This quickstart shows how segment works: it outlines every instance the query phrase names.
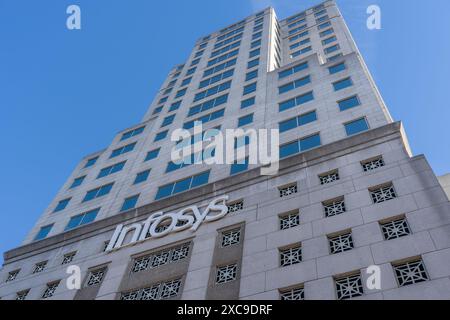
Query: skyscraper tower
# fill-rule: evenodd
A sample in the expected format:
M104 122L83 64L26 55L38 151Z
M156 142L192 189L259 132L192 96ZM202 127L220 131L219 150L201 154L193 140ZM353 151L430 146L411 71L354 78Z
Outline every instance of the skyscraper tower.
M413 156L401 123L393 121L334 1L328 1L282 20L278 19L273 9L269 8L198 40L186 62L173 68L140 123L117 134L108 148L83 158L24 241L23 245L5 253L5 263L0 275L0 298L5 299L362 299L450 298L450 203L424 156ZM176 143L170 139L172 131L181 128L192 131L196 121L202 122L203 129L280 129L279 170L276 175L262 176L259 164L207 165L172 162L171 153ZM82 273L81 289L66 288L67 266L79 266ZM365 284L374 267L380 271L381 287L376 289Z

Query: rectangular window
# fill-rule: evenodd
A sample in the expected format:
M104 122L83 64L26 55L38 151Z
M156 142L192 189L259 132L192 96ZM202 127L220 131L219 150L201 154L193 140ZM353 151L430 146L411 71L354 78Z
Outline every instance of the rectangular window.
M282 133L300 126L302 126L312 122L316 121L317 119L316 111L313 111L285 121L279 123L279 129L280 133Z
M212 87L207 90L197 93L194 98L194 102L198 101L218 93L228 89L231 87L231 80L230 80L219 85Z
M258 77L258 71L257 69L247 73L246 76L245 81L249 81Z
M112 188L114 183L110 183L110 184L99 187L95 189L93 189L87 192L83 200L83 202L89 201L103 196L108 194Z
M161 106L156 108L155 108L152 114L154 115L159 113L163 110L163 106Z
M195 67L188 69L186 73L186 77L187 76L194 74L196 70L196 67Z
M236 279L237 273L237 264L233 264L229 265L217 267L216 274L216 284L221 284L233 281Z
M326 39L322 40L322 45L327 45L335 41L337 41L337 40L336 36L331 36L333 37L330 37Z
M302 260L302 254L301 245L297 245L297 246L286 249L280 249L280 267L284 267L300 263Z
M238 119L238 127L240 127L244 126L253 122L253 113L242 117Z
M417 258L411 260L407 262L397 263L392 264L397 281L400 287L401 287L427 281L430 279L426 271L424 263L421 258Z
M192 78L193 77L189 77L189 78L184 79L181 84L180 86L185 86L189 84L191 82Z
M225 104L228 100L228 93L224 95L220 96L211 100L206 101L198 105L194 106L189 109L188 116L191 116L204 111L209 110L218 106Z
M144 161L147 161L157 158L159 154L160 148L156 149L155 149L148 152Z
M334 90L337 91L344 89L353 85L353 83L350 77L343 79L333 83Z
M332 46L331 46L324 49L325 54L329 54L335 52L340 49L340 48L339 44L337 44Z
M346 212L345 202L343 196L341 196L341 197L323 202L322 204L324 209L325 215L326 218L338 215L343 213Z
M151 170L149 169L150 170L146 170L137 174L133 184L138 184L143 182L147 180Z
M98 208L82 214L71 218L65 229L65 231L73 229L82 225L84 225L93 222L98 214L100 209Z
M308 84L311 82L310 76L309 75L307 76L296 80L279 87L279 94L282 94L297 88L299 88Z
M214 45L214 49L217 49L223 46L231 43L242 38L243 34L244 33L240 33L236 35L220 42L218 42Z
M224 247L229 247L240 243L241 237L241 229L239 228L240 229L229 230L231 231L226 231L222 232L221 237L222 238L221 245L222 249Z
M169 113L170 112L180 109L179 108L182 102L181 100L179 101L175 101L177 102L172 103L169 109Z
M186 88L184 89L182 89L177 92L175 96L175 99L179 98L185 95L185 94L187 90Z
M97 179L113 174L122 170L125 165L126 161L123 161L123 162L115 164L111 166L101 169L97 177Z
M212 68L205 70L203 74L203 77L206 77L215 73L223 70L230 67L235 65L237 60L238 59L232 59L224 63L218 65Z
M86 168L93 166L97 161L99 157L98 156L93 158L88 159L85 166L83 167Z
M336 254L351 250L355 247L354 246L351 232L348 232L338 235L328 236L328 238L330 249L331 254Z
M299 47L304 45L310 43L310 38L307 38L303 40L292 45L289 46L290 50L292 50Z
M357 134L368 130L369 128L368 124L365 118L361 118L361 119L356 120L348 123L344 125L345 127L346 132L347 136L349 136Z
M255 67L259 65L259 59L260 58L249 61L247 65L247 69L249 69Z
M324 16L323 16L319 18L316 19L316 23L321 23L329 19L329 17L330 16L326 15Z
M163 131L156 134L154 141L155 142L165 139L168 133L168 130L164 131Z
M333 74L335 74L342 71L346 69L345 63L343 62L336 65L332 66L331 66L328 68L330 75Z
M244 86L243 95L247 95L248 94L256 91L257 83L258 82L254 82L254 83Z
M122 212L135 208L136 205L139 197L139 195L136 195L129 197L125 199L121 208L120 212Z
M309 35L309 31L305 31L301 33L296 35L289 38L289 42L292 42L296 40L306 36Z
M220 56L209 61L208 60L207 67L210 67L218 63L226 60L230 58L238 55L239 51L239 49L237 49Z
M166 97L161 98L158 103L159 104L161 104L165 103L168 99L167 95Z
M52 224L40 228L40 229L36 236L35 235L34 241L41 240L47 237L47 236L51 230L53 226L53 224Z
M336 291L338 300L344 300L354 298L364 295L361 275L359 271L356 273L351 274L353 275L337 278L335 279Z
M255 33L252 35L252 40L255 40L261 37L262 35L262 31Z
M243 109L251 106L255 104L255 97L254 97L241 101L241 109Z
M251 43L251 47L252 49L260 46L261 44L261 39L254 41Z
M279 112L281 112L295 107L306 103L313 100L314 96L312 91L306 93L296 97L283 102L279 103Z
M47 286L42 296L43 299L45 299L53 296L54 295L57 288L60 282L61 281L56 281L58 282L55 282L47 284Z
M300 221L299 210L292 212L284 214L283 214L279 216L280 230L286 230L300 225Z
M331 26L331 22L329 21L327 22L326 22L320 25L317 26L318 30L321 30Z
M375 187L370 188L369 190L373 203L376 204L388 201L397 198L397 196L394 187L392 183L388 183L383 185Z
M406 217L402 216L403 217L397 217L387 221L381 222L380 223L380 224L385 240L391 240L410 235L411 233L409 226L407 222Z
M199 87L199 89L206 87L210 85L226 79L233 76L234 72L234 69L231 69L212 77L204 80L200 82Z
M285 290L280 290L280 300L286 300L284 301L295 300L304 300L304 288L303 286L299 286L291 289Z
M161 125L161 127L164 127L168 125L172 124L173 121L175 117L175 114L165 117Z
M361 165L365 173L366 172L372 171L385 166L385 164L382 156L380 156L367 160L361 162Z
M248 170L249 158L245 158L244 161L237 161L231 165L230 174L231 175L237 174L244 171Z
M307 24L303 24L305 25L302 25L289 31L288 34L291 35L292 35L307 28Z
M123 134L120 140L122 141L129 138L133 137L142 133L143 132L145 127L139 127L141 128L134 129Z
M206 123L217 119L223 117L225 109L222 109L206 115L200 118L184 123L183 128L185 129L189 129L193 128L196 121L203 123Z
M320 134L316 134L281 146L280 147L280 158L285 158L292 155L296 154L300 152L306 151L315 147L317 147L321 145Z
M82 184L86 176L82 176L82 177L75 178L71 186L70 185L70 189L74 188Z
M58 212L64 210L67 206L71 199L72 198L69 198L59 201L56 207L53 212L53 213Z
M195 59L191 62L191 66L195 66L196 65L200 62L201 58L197 58Z
M296 194L298 192L298 188L296 183L281 187L278 188L279 192L279 197L281 198L291 196L292 194Z
M117 149L113 150L110 156L110 158L113 158L129 152L133 151L134 148L136 144L136 141L135 143L129 144Z
M260 55L260 50L259 48L251 51L250 50L249 57L250 58L252 58Z
M352 96L354 97L347 98L338 102L338 104L340 111L344 111L355 107L360 105L360 102L357 96Z
M323 185L329 184L334 182L340 180L340 178L338 170L337 169L323 174L321 174L319 176L320 184Z
M174 88L170 88L166 89L163 93L165 95L166 95L170 94L173 89Z
M215 57L221 54L225 53L230 50L234 49L240 46L241 42L242 41L237 41L221 48L221 49L214 51L211 54L211 58Z
M308 52L312 50L311 46L309 46L307 47L302 49L291 54L291 58L294 58L298 56Z
M278 74L279 79L281 79L289 76L306 69L308 68L308 64L307 62L303 62L303 63L296 65L290 68L280 72Z
M210 170L197 175L189 177L179 181L172 183L159 187L156 195L155 200L168 197L188 190L208 183Z
M329 35L334 33L334 32L333 28L331 28L326 30L325 30L321 32L320 33L320 37L322 37L322 38Z

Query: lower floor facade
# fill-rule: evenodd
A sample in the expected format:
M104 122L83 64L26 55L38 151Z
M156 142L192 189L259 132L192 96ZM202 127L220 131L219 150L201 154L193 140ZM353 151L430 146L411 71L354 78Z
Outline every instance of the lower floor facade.
M363 299L450 299L450 205L447 196L424 156L412 156L401 123L394 123L282 160L278 175L263 176L255 169L122 214L104 219L68 232L5 252L5 262L0 274L0 297L5 300L24 299L97 299L101 300L190 299L326 300ZM79 280L79 289L72 286Z

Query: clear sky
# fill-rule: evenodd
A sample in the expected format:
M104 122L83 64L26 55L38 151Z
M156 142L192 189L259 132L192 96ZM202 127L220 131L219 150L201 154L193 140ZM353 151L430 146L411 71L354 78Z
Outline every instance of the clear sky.
M100 0L0 0L0 201L0 252L18 246L82 157L109 145L116 132L139 122L170 69L176 64L184 62L197 39L269 6L273 6L281 19L319 3L319 0ZM450 171L450 104L447 97L450 92L450 20L443 14L450 12L450 0L337 0L338 4L394 118L403 121L414 154L425 154L438 176ZM366 8L371 4L379 4L382 14L382 30L371 31L366 28ZM71 3L81 6L82 30L70 31L66 28L66 9Z

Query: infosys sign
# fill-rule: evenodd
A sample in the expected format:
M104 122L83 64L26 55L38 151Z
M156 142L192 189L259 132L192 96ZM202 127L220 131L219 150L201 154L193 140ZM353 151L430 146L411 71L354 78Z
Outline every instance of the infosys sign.
M157 212L149 216L144 222L136 223L126 226L119 224L116 228L106 249L106 252L118 249L124 246L147 240L150 238L160 238L168 235L172 233L183 231L188 229L194 232L199 228L202 223L209 223L223 218L228 212L228 208L226 204L229 195L225 195L214 199L210 202L203 212L195 205L184 208L177 212L164 213L162 212ZM127 243L124 242L127 237Z

